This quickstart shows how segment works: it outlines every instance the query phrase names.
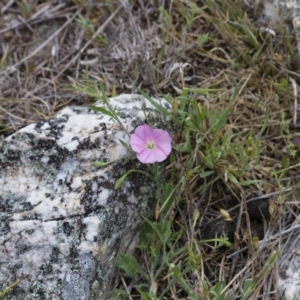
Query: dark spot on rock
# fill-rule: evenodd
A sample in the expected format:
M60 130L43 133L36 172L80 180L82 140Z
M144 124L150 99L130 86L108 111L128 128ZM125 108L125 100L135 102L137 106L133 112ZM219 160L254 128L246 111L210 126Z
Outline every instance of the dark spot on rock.
M38 121L35 126L34 129L39 133L41 133L42 132L41 127L46 123L43 121Z
M93 143L91 141L90 137L86 137L88 138L85 138L81 141L77 147L77 150L86 150L93 149L94 147Z
M71 175L67 175L65 178L65 181L64 182L66 186L70 188L71 185L73 181L73 177Z
M32 235L30 234L34 233L34 230L32 229L31 230L27 230L25 231L28 235Z
M39 287L35 292L38 296L39 295L40 298L38 299L46 299L46 297L45 292L43 288Z
M29 156L28 158L33 161L38 161L45 155L41 154L34 153L34 154Z
M107 123L100 123L99 126L101 127L101 131L106 130L107 129L106 124Z
M74 107L72 107L72 111L76 113L77 114L82 114L82 110L81 109L77 109ZM88 109L88 111L91 111L91 109Z
M48 198L52 195L49 193L45 193L45 197ZM53 200L53 199L52 198L52 200Z
M40 269L41 269L43 276L50 274L53 272L53 268L51 264L43 264Z
M21 262L23 261L20 261L14 264L14 268L18 269L22 268L23 263Z
M279 274L282 279L286 280L289 276L287 275L286 270L282 270L278 272L280 273Z
M19 254L22 254L28 252L30 248L28 248L30 247L24 244L18 244L20 245L16 245L16 247L18 250Z
M98 136L94 141L94 144L99 148L101 145L101 140Z
M26 203L22 203L22 211L28 211L32 210L33 207L31 203L29 202L24 202Z
M57 155L49 155L48 158L49 158L48 160L48 164L53 164L58 165L61 161L62 160L61 157L60 157Z
M27 144L33 145L33 142L31 142L35 139L35 135L31 133L26 133L28 132L24 133L24 136L25 140L29 143Z
M54 247L53 246L52 251L50 255L50 262L55 263L57 263L60 252L59 248L58 247Z
M119 112L119 116L124 119L128 118L131 116L127 113L123 112Z
M57 281L58 287L61 287L63 282L61 278L58 278Z
M20 160L21 152L18 150L14 150L7 148L3 146L4 147L0 147L0 168L3 168L11 166L18 166L21 164Z
M63 231L65 235L70 236L72 234L74 227L69 224L69 222L64 222L63 225Z
M37 139L34 148L33 146L34 151L35 149L42 150L49 150L53 148L55 146L56 142L55 140L49 139Z
M20 153L22 153L18 150L8 149L7 150L4 155L5 155L6 159L9 160L13 161L21 159L20 158Z
M70 247L70 255L69 255L72 260L77 258L78 256L78 254L77 247L74 245Z
M1 220L0 223L0 236L3 236L7 234L10 230L9 221L7 220Z

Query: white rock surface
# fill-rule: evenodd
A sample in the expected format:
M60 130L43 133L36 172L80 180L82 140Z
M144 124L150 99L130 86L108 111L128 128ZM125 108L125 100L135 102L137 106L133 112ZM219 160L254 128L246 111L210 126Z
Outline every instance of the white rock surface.
M112 121L106 116L84 107L66 107L55 118L27 126L5 140L0 146L0 290L26 275L29 275L13 289L4 299L14 300L53 299L71 300L104 299L111 282L117 253L126 251L130 243L134 243L134 234L143 214L147 214L154 205L154 186L144 177L139 174L131 174L119 190L114 189L115 181L131 168L143 168L135 158L126 158L102 168L96 168L93 164L97 161L109 161L128 156L127 150L119 141L128 142L129 138L120 128L118 124ZM144 110L148 114L147 119L153 124L163 124L162 117L147 100L140 96L124 95L110 99L111 103L119 112L121 121L129 133L137 126L145 122Z
M300 221L299 217L289 224L288 220L286 221L288 225L284 230L289 232L281 237L282 243L282 247L280 252L281 256L279 260L278 284L279 300L300 300L300 248L299 250L300 242L299 229L300 225Z

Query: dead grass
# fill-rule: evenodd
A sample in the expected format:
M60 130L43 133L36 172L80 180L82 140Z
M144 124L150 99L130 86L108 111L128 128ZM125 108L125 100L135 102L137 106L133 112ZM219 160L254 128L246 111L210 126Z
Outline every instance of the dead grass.
M286 242L295 235L297 207L298 203L294 190L285 190L298 184L297 167L299 151L291 141L298 136L296 105L298 85L294 90L292 83L299 82L299 75L292 69L293 38L287 33L283 22L276 27L276 37L258 28L267 23L253 7L245 7L242 1L189 1L179 0L169 1L143 0L127 2L116 0L107 1L79 0L50 1L26 0L1 4L0 33L0 131L4 137L31 122L50 117L64 106L72 104L81 105L92 102L90 98L70 91L72 83L93 80L103 83L108 96L126 92L135 93L138 87L155 97L169 93L176 98L186 88L216 88L220 91L205 95L196 92L188 94L202 107L213 108L219 113L225 109L230 109L227 123L217 133L205 137L208 144L230 132L234 135L233 142L238 143L249 152L249 159L244 166L228 154L214 165L214 174L204 178L191 171L199 165L202 172L211 170L206 161L208 150L200 147L190 161L184 153L176 156L178 171L175 178L179 181L185 178L185 192L177 192L178 206L171 212L175 220L173 230L182 229L185 234L172 250L188 244L201 261L198 274L185 273L184 277L199 299L208 299L208 290L222 279L226 284L227 298L242 293L240 283L250 278L255 279L255 288L250 299L278 299L276 283L281 266L277 263L264 268L277 250L281 251L290 244ZM197 242L202 239L201 230L211 222L225 222L219 208L226 211L234 221L235 233L231 248L225 247L218 249ZM252 202L260 200L260 195L267 195L269 203L274 203L275 211L264 225L265 238L258 243L253 239L247 205ZM187 294L176 282L172 285L165 299L186 299ZM235 177L241 180L259 180L259 182L243 188L226 178L229 168ZM172 284L164 276L157 280L157 295L167 285ZM200 215L195 231L192 225L195 211L199 211ZM209 120L205 120L202 127L194 130L209 130ZM187 259L183 254L177 259L187 264ZM192 138L192 144L195 148L198 136ZM149 262L148 258L144 258L145 267ZM184 141L179 138L178 145Z

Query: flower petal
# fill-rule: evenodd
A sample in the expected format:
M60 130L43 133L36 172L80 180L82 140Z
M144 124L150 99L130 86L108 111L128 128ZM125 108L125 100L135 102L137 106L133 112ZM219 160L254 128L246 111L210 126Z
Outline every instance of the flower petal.
M145 124L138 126L135 130L134 134L135 134L140 137L140 138L146 142L148 140L153 140L155 137L153 132L155 131L149 126L150 125Z
M139 153L144 150L146 149L146 145L145 141L138 136L139 135L133 134L132 134L130 138L130 139L129 143L131 147L134 152Z
M154 140L156 144L165 143L171 143L172 141L172 139L170 135L167 131L160 129L155 129L154 131L153 129L154 136Z
M155 151L154 150L150 151L147 149L137 154L137 157L139 161L145 164L149 163L148 164L156 162L157 160L155 153Z
M154 149L155 152L156 150L158 154L156 155L162 155L160 154L159 153L159 152L163 153L165 156L165 158L170 154L172 150L172 146L171 143L167 143L163 144L160 144L156 145L156 149ZM163 159L161 160L156 160L159 161L165 160Z
M167 131L160 129L155 129L154 131L155 137L154 141L156 145L157 148L167 156L169 155L172 149L171 143L172 141L172 139L170 135Z

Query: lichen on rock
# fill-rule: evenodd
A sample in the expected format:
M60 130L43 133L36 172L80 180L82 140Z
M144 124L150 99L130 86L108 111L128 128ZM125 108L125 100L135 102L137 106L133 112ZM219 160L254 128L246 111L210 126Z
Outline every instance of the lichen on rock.
M155 194L155 186L148 177L132 173L118 190L114 189L115 181L131 168L143 168L135 158L124 158L129 154L120 141L127 143L129 138L119 125L106 116L85 107L67 107L52 119L27 126L6 139L0 145L0 180L1 184L0 201L0 290L26 275L29 275L3 298L11 300L54 299L72 300L103 299L109 290L112 276L114 272L116 254L133 246L136 240L134 235L143 215L147 214L154 208ZM163 116L141 96L123 95L109 100L119 114L123 125L129 133L137 126L145 121L145 111L150 118L164 123ZM95 161L112 161L119 160L102 168L95 168Z

